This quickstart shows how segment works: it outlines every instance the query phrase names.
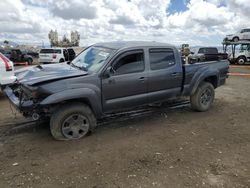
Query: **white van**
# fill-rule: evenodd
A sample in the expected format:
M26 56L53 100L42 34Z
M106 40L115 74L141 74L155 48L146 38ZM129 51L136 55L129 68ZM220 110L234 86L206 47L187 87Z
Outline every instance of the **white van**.
M75 57L75 53L73 49L71 48L65 49L67 48L43 48L45 49L41 49L39 55L39 63L43 64L50 63L61 63L67 61L72 61Z

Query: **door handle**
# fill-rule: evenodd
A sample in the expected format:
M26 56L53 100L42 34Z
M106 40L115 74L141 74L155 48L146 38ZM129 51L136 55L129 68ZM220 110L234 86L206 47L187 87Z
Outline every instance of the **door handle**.
M115 79L110 78L108 81L109 84L115 84Z
M178 74L179 73L175 72L171 74L173 76L177 76Z
M140 77L139 80L145 80L145 77Z

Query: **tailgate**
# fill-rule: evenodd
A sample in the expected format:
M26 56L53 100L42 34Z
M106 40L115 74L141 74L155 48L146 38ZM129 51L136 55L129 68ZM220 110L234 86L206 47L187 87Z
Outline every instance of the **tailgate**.
M40 61L52 61L53 57L53 54L39 54Z

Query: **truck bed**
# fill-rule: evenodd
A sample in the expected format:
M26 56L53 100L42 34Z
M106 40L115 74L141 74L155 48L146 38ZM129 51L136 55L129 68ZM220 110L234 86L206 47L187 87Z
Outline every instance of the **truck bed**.
M203 62L192 64L184 64L183 67L184 74L183 87L183 93L184 95L188 95L192 92L191 90L195 87L195 83L199 83L198 80L202 79L204 75L209 76L207 75L211 75L211 78L216 77L217 77L217 79L214 84L215 88L220 86L220 85L224 84L227 77L228 72L229 68L229 61L227 60L223 60L219 61L211 61Z

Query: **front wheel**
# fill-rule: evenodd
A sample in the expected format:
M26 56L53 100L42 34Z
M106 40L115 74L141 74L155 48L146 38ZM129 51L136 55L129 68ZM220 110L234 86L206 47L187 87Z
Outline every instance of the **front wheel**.
M239 37L234 37L233 40L233 42L239 42Z
M79 139L85 136L90 132L93 131L96 126L96 120L94 115L92 111L87 105L79 103L74 103L70 104L67 104L63 106L60 106L52 115L50 122L50 128L52 136L57 140L70 140Z
M208 110L211 106L214 100L215 93L214 90L214 86L210 83L206 82L202 82L195 92L190 98L192 110L193 109L197 111L203 112Z

